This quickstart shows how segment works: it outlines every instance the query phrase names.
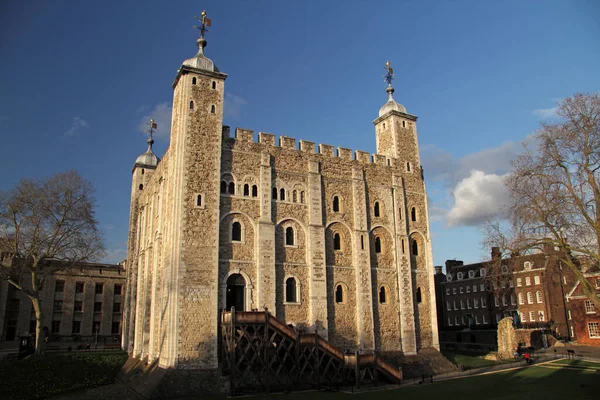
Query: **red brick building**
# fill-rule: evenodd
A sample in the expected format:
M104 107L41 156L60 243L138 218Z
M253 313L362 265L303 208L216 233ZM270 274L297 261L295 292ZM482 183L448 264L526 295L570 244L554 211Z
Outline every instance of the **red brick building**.
M583 293L580 281L577 281L566 295L568 317L571 337L580 344L596 346L600 346L600 314L594 305ZM598 296L600 296L600 272L584 273L585 278L594 285Z

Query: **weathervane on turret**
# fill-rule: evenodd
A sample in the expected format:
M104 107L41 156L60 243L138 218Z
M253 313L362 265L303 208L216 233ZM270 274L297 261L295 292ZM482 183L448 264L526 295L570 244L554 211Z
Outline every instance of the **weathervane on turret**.
M153 138L153 134L154 130L157 130L157 125L154 120L155 119L150 119L149 123L147 124L148 128L149 138L147 141L147 142L149 146L149 150L151 151L152 146L154 142Z
M200 32L200 38L204 39L204 33L207 32L211 32L206 28L211 26L211 19L207 18L207 14L205 10L201 12L201 17L194 16L196 20L202 24L199 26L195 25L194 28L199 30Z
M388 86L391 86L392 81L394 78L394 74L390 61L387 61L385 67L383 67L387 70L387 74L385 75L384 76L384 81L388 83Z

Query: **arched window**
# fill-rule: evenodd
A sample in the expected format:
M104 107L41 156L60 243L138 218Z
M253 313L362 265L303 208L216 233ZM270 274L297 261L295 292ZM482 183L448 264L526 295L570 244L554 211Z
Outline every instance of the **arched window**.
M532 292L527 292L527 300L528 304L532 304L534 303L533 299L533 295Z
M422 301L422 292L420 287L418 287L416 293L416 299L417 303L421 303Z
M364 235L361 235L360 240L361 238L361 250L364 250Z
M142 167L141 174L144 175L145 171Z
M196 85L197 81L196 77L193 77L192 80L192 85Z
M333 198L333 202L332 207L334 212L339 212L340 210L339 202L339 198L338 196L334 196Z
M252 197L257 197L258 193L258 190L256 185L253 185L252 188Z
M234 193L235 195L235 186L234 182L230 182L228 188L229 193L233 195Z
M286 189L282 188L280 190L280 200L285 200L285 190Z
M194 102L192 101L190 101L189 106L189 107L192 111L194 108Z
M285 231L285 242L286 246L293 246L294 244L294 231L292 227L287 227Z
M242 241L242 230L241 223L236 221L232 224L231 231L231 240L239 242Z
M220 192L222 193L226 193L227 191L227 183L225 181L221 181L220 188Z
M139 186L139 190L143 190L143 184L140 184Z
M410 162L407 162L406 166L407 170L407 172L410 172L411 170L411 166Z
M215 112L215 105L211 105L211 111L210 112L214 114Z
M297 191L295 190L293 190L293 197L292 199L294 203L297 202Z
M306 192L302 191L300 193L300 203L303 203L301 204L305 203L305 193Z
M385 286L381 286L379 292L379 303L381 304L385 304L386 302L386 290Z
M297 286L295 278L291 277L289 277L286 281L285 294L285 298L287 303L296 303L298 302L297 293Z
M404 255L405 251L405 240L403 239L401 239L401 246L402 252Z
M341 241L340 234L338 233L334 233L333 238L334 250L341 250Z
M536 302L538 303L542 303L542 293L541 291L537 291L536 294Z
M275 186L272 190L272 198L276 200L277 200L277 196L278 192L276 187Z
M200 194L197 195L196 204L198 206L202 206L202 195Z
M417 214L416 209L417 208L413 207L411 209L411 221L416 222L417 220Z
M344 290L342 285L340 284L338 285L337 285L335 293L335 299L336 303L343 303L344 299Z
M519 293L518 296L518 301L519 305L523 305L524 303L524 298L523 293Z
M412 243L412 251L413 255L417 256L419 253L418 244L417 240L413 240Z
M374 216L376 217L380 217L380 207L379 202L375 202L374 207Z
M379 236L376 236L375 239L375 252L377 253L381 253L381 240Z
M243 195L245 196L249 196L249 185L247 184L245 184L243 190Z
M216 89L216 83L214 80L212 83L212 89Z

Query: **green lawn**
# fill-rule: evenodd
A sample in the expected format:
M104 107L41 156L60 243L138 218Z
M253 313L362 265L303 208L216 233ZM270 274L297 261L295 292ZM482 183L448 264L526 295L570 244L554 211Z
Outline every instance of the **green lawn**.
M480 357L476 354L468 353L464 353L449 351L442 351L443 355L454 364L465 369L470 369L491 366L500 363L499 361L489 360L484 359Z
M577 360L562 359L552 363L555 364L572 366L587 367L588 367L600 369L600 363L596 362L589 361Z
M549 399L554 400L575 399L579 400L598 399L600 388L600 380L597 373L592 372L561 369L561 370L533 366L521 369L486 375L438 382L432 384L412 386L397 389L350 394L337 392L307 392L275 395L264 395L249 398L304 400L400 400L441 400L463 400L468 398L479 399L544 400Z
M49 354L39 359L26 359L14 361L7 361L0 363L0 399L34 399L45 398L70 391L113 383L115 377L127 358L126 353L122 352L114 353L77 353Z

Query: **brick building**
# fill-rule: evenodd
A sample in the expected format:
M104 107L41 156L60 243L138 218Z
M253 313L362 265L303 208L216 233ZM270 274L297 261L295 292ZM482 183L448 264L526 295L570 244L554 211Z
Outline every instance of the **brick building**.
M153 154L151 138L147 152L140 156L133 167L128 259L128 284L124 345L134 358L156 360L162 369L207 371L218 369L219 309L249 310L267 308L279 319L300 328L314 330L342 349L415 353L422 348L438 346L432 254L425 186L419 156L416 123L417 118L394 100L391 83L387 88L388 99L374 121L377 155L328 145L293 139L260 132L256 141L253 131L238 128L230 138L230 129L222 124L226 76L204 54L205 38L199 38L197 55L183 62L175 78L170 146L161 161Z
M570 330L571 337L580 344L596 346L600 346L600 314L594 304L584 295L581 287L581 283L577 281L566 295ZM592 283L596 289L597 295L600 296L600 272L589 272L584 274L585 279Z
M123 304L125 289L125 270L122 265L83 263L76 266L55 272L46 278L41 298L44 316L42 327L47 329L51 342L90 341L95 340L96 334L100 340L107 338L120 341ZM25 294L3 279L0 283L0 340L8 342L18 340L19 335L26 333L35 334L35 317L31 301ZM7 262L10 255L4 253L2 262Z
M565 294L575 281L574 275L561 266L558 252L550 249L543 253L512 257L500 260L495 247L492 251L492 260L466 265L462 261L450 260L446 261L446 274L439 284L441 296L437 297L438 304L443 310L440 320L444 327L439 330L450 331L496 329L498 322L503 318L508 316L515 317L518 325L523 328L550 328L559 336L568 337L567 312L565 300ZM442 333L440 341L445 341Z

